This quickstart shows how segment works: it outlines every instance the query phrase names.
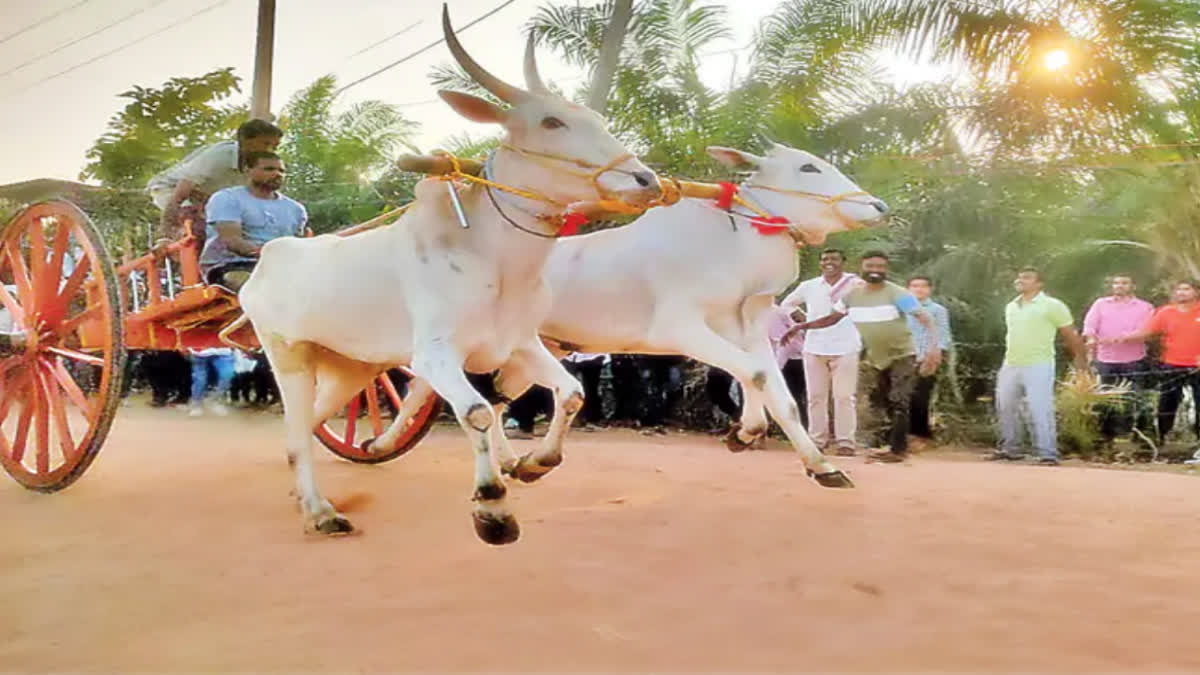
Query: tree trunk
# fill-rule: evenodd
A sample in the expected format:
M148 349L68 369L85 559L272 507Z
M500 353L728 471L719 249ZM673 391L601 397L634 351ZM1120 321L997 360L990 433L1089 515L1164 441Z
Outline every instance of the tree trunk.
M619 60L620 52L626 30L632 16L632 0L615 0L612 17L605 31L597 63L589 90L588 104L590 108L603 115L606 111L608 96Z

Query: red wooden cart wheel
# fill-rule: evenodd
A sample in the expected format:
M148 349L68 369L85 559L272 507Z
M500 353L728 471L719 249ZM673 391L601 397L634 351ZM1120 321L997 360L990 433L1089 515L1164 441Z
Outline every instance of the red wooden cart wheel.
M392 460L411 450L432 428L442 408L442 400L434 394L419 408L403 432L395 449L389 452L377 454L363 451L360 446L364 440L378 437L387 429L403 402L400 392L412 374L404 369L393 369L379 375L372 384L352 399L343 411L343 417L330 418L316 428L315 435L333 453L352 462L368 464L377 464Z
M0 463L13 478L29 489L50 493L64 488L78 479L95 459L109 431L119 401L126 360L117 277L100 234L84 213L70 203L54 201L36 204L25 209L0 230Z

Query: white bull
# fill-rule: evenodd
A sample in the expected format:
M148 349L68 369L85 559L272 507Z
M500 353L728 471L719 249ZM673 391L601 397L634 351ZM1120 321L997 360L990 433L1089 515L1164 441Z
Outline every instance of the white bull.
M519 536L491 450L489 431L498 425L492 406L469 383L463 371L511 370L556 391L558 408L565 410L537 462L551 466L559 461L562 435L583 402L580 387L543 345L537 331L551 304L542 272L568 204L613 197L635 206L646 206L662 194L657 178L606 131L601 116L550 93L538 78L531 40L525 62L528 91L509 86L485 71L465 53L455 37L443 7L443 27L447 43L460 65L482 86L513 107L504 109L477 97L445 90L438 94L460 114L474 121L500 124L507 134L485 172L493 182L541 195L524 197L477 185L458 189L468 227L461 224L443 181L431 179L418 184L412 208L394 225L352 236L275 239L263 247L260 263L238 295L275 372L285 407L286 444L306 528L332 534L352 531L352 525L319 493L312 467L312 431L386 368L407 364L422 379L413 392L434 390L452 405L475 453L474 525L479 536L490 544L509 543Z
M755 166L757 170L740 189L739 195L768 215L787 222L788 233L764 234L750 222L755 213L734 205L730 213L716 208L711 200L684 199L673 206L651 210L632 224L558 242L545 269L554 297L552 308L540 331L558 357L573 351L611 353L682 354L727 371L741 383L744 401L742 417L727 439L732 449L751 444L768 429L764 406L778 422L816 482L827 487L852 487L853 483L821 454L802 426L799 413L777 365L767 334L768 312L774 300L799 274L795 242L822 243L829 232L858 228L879 221L888 210L883 202L865 193L835 167L810 153L775 144L765 157L729 148L709 147L709 153L728 166ZM535 480L551 468L539 465L538 455L517 459L498 428L495 437L503 470L525 481ZM564 412L557 407L551 429L562 423Z

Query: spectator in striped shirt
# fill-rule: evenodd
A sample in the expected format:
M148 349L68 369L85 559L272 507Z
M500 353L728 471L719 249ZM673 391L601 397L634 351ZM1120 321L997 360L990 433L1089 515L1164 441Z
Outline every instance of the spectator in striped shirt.
M952 337L948 313L945 307L931 300L931 296L934 286L932 281L928 276L919 275L908 278L907 288L933 320L937 330L936 344L940 354L939 362L944 362L947 353L952 347ZM927 440L932 438L930 419L930 403L937 379L937 372L926 375L918 375L912 397L910 411L910 433L917 438ZM911 314L906 314L905 318L913 335L917 361L921 363L925 358L929 343L924 325Z

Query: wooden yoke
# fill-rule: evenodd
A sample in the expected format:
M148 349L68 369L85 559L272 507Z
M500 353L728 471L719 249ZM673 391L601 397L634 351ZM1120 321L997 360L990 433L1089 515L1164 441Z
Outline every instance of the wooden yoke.
M663 189L663 197L651 206L668 206L677 202L683 197L716 200L722 195L722 188L719 184L687 181L664 177L660 179ZM454 172L453 162L447 155L422 155L404 154L397 159L397 167L406 171L431 175L445 175ZM635 209L618 202L604 200L577 204L572 206L572 212L582 213L590 219L596 219L614 215L641 213L644 209ZM482 173L484 165L483 160L473 159L457 158L462 173L478 176Z

